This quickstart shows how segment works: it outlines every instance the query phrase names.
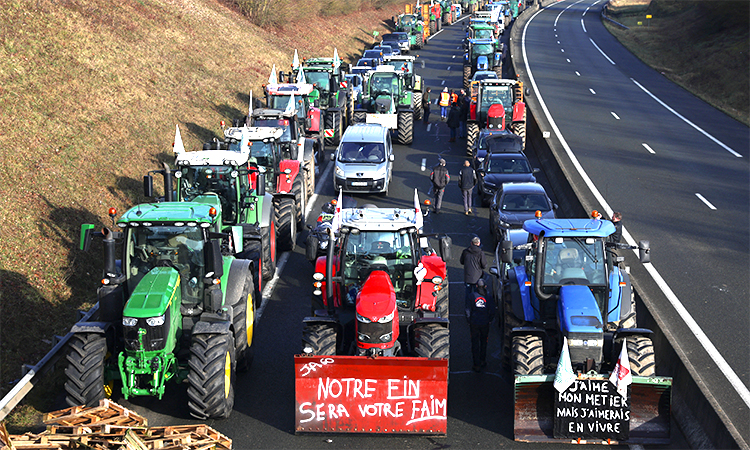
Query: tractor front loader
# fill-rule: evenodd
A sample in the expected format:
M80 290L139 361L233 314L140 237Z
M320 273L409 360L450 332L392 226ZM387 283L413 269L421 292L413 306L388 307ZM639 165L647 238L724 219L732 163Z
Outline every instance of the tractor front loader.
M386 209L374 207L338 209L333 222L339 225L339 246L334 244L334 230L330 229L328 254L317 259L313 277L312 316L305 318L302 336L302 355L295 357L296 381L296 431L301 432L329 432L446 434L447 393L449 348L448 283L445 260L450 257L450 237L440 238L440 255L426 246L427 236L421 234L422 214L417 200L413 210Z
M642 263L650 262L649 243L642 240L637 247L609 242L608 238L615 230L613 224L593 214L591 219L537 219L525 221L523 228L529 235L527 243L514 246L511 241L503 241L500 258L502 266L491 269L496 279L494 290L501 307L502 362L515 376L515 410L514 433L516 440L551 442L562 438L614 443L669 443L670 426L671 378L657 376L651 330L637 327L635 303L628 271L622 265L623 257L617 255L616 249L639 249ZM618 394L608 379L614 370L615 375L632 377L632 384ZM552 387L563 380L566 366L573 381L572 387Z
M117 219L118 232L105 227L101 232L94 232L94 225L84 224L81 230L81 250L87 250L93 236L102 237L105 264L101 286L97 290L99 309L97 322L76 323L71 331L74 335L69 343L65 369L66 402L70 405L94 405L115 392L116 385L123 397L144 396L164 397L168 382L188 382L187 401L190 414L199 419L227 418L233 409L236 370L247 370L252 360L255 311L254 262L233 257L234 248L242 248L242 229L238 225L222 232L222 205L217 196L209 194L190 202L172 202L171 175L165 174L165 202L137 205ZM117 212L111 208L110 215L114 224ZM119 259L116 250L118 244L122 247Z

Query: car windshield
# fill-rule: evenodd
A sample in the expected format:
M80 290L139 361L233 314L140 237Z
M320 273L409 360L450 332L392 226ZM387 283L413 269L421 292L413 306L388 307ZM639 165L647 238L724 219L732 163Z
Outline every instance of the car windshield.
M605 260L603 256L603 243L602 239L582 238L558 238L545 239L545 269L543 279L543 285L563 285L567 284L590 285L606 285L606 273Z
M381 50L366 50L363 55L364 58L372 58L377 59L382 57L382 53Z
M481 107L481 112L487 112L489 108L492 104L501 103L506 112L513 110L512 109L512 98L511 91L509 86L484 86L482 90Z
M388 34L383 36L382 41L398 42L399 38L397 35L392 34Z
M543 194L535 193L506 193L503 197L501 203L501 210L505 212L522 212L549 211L551 208L546 198Z
M345 142L341 144L339 159L343 162L364 163L381 163L385 161L385 148L383 143Z
M316 85L319 90L326 91L330 91L330 83L329 79L330 75L328 72L322 71L305 71L305 76L307 83L311 84Z
M202 229L197 226L150 226L148 227L130 227L127 231L125 270L127 274L129 292L132 292L144 276L155 267L174 267L180 275L184 295L196 301L200 300L200 287L204 272L203 246L204 242Z
M526 159L520 158L488 158L487 173L524 174L531 173L531 169Z
M281 128L283 131L282 137L280 138L281 142L287 142L291 141L291 132L290 121L287 119L255 119L253 125L257 127L270 127ZM274 109L280 109L273 106L271 107ZM288 102L288 96L287 98L287 104Z
M386 55L391 55L393 52L393 50L391 46L387 45L381 45L383 46L378 46L374 49L382 51L383 54Z

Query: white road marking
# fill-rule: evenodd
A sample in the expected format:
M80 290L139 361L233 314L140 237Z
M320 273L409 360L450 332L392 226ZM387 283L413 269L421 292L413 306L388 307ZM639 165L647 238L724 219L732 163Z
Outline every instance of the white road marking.
M575 74L580 77L581 76L579 72L577 71L575 71Z
M565 60L568 62L569 64L571 61L569 58Z
M566 11L573 6L577 4L582 2L584 0L580 0L576 2L571 4L558 14L554 22L554 31L556 31L556 27L560 16Z
M593 94L596 95L596 92L592 89L590 87L589 91Z
M611 114L616 120L620 120L620 118L615 112L611 112Z
M455 59L456 55L452 55L452 59Z
M432 123L429 123L427 127L427 132L429 133L430 130L432 126Z
M560 41L558 39L557 44L560 44Z
M613 65L616 65L614 61L609 58L598 46L593 40L594 39L589 38L590 41L599 52Z
M441 84L441 85L445 85L445 80L443 80Z
M421 166L420 169L421 171L425 171L426 169L426 163L427 159L425 158L423 158L421 162ZM428 124L428 130L427 130L429 133L429 126Z
M703 196L699 193L695 193L696 196L705 204L712 210L716 210L717 208L712 204Z
M743 383L734 370L721 355L718 350L677 297L652 263L642 264L663 292L672 306L688 327L707 353L717 365L719 369L742 399L746 406L750 408L750 391ZM539 10L526 22L522 35L522 51L524 62L532 87L538 98L541 107L550 125L572 163L598 202L602 205L604 212L610 216L613 211L583 168L560 131L550 113L541 95L530 67L526 47L526 34L529 25L537 15L544 10ZM635 246L636 242L624 226L622 236L629 245ZM638 249L632 252L637 255Z
M656 153L648 144L644 143L642 143L643 147L652 154L654 154Z
M560 51L564 53L566 51L564 49L560 49L562 50Z
M451 66L448 66L447 69L449 72L451 70Z
M741 159L742 155L735 151L719 140L677 112L662 101L654 95L634 79L632 77L631 79L638 87L655 100L664 107L686 123L717 144L735 156Z
M584 33L588 33L587 32L584 22L583 18L581 18L580 22ZM584 14L585 16L585 13Z

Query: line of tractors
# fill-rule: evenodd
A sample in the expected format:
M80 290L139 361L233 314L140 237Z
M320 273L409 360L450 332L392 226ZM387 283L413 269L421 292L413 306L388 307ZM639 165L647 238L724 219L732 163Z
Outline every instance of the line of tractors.
M264 108L251 95L247 116L221 126L223 137L206 142L201 150L187 151L177 125L173 144L174 162L144 176L144 194L155 201L134 206L120 216L110 209L111 226L97 231L92 223L81 225L80 248L87 251L95 237L100 240L104 255L103 277L97 291L99 310L97 321L76 323L66 358L65 377L66 401L71 405L93 405L116 392L124 397L151 396L161 399L168 383L186 383L189 413L199 419L227 418L233 410L236 373L248 370L252 364L254 326L264 283L274 276L279 252L296 250L297 232L304 222L307 201L313 194L326 146L337 146L347 126L358 123L380 123L392 129L401 144L412 144L414 120L421 118L421 98L425 87L414 66L415 56L392 56L377 68L346 68L338 56L299 59L296 51L289 71L273 71L264 87ZM423 233L423 211L416 190L413 208L342 207L341 199L333 212L325 255L315 255L310 315L303 320L301 354L295 357L296 427L297 432L334 432L446 434L449 348L449 297L447 265L452 246L449 236ZM504 242L498 246L497 265L491 270L502 315L503 363L516 374L517 424L534 430L528 435L517 430L517 437L539 440L552 437L549 401L534 402L535 395L548 397L563 336L570 345L571 364L581 376L610 370L626 338L639 398L630 405L633 415L660 426L664 415L664 395L649 387L665 387L663 379L656 380L650 330L637 328L629 278L615 250L627 247L606 241L615 229L597 218L535 220L526 222L527 242ZM472 95L468 133L469 152L483 128L503 129L525 137L524 87L515 80L496 79L466 82L485 61L498 61L499 17L519 14L505 2L454 0L411 5L394 20L397 30L408 33L412 50L423 47L427 37L466 13L475 13L468 29L472 36L491 27L492 37L469 37L463 77ZM563 250L574 250L587 264L567 267L557 259ZM345 385L353 403L324 404L320 396L339 398ZM630 432L642 442L663 435L663 427L649 433ZM162 178L164 194L155 193L154 176ZM640 243L643 262L648 262L648 244ZM362 415L349 416L357 407Z

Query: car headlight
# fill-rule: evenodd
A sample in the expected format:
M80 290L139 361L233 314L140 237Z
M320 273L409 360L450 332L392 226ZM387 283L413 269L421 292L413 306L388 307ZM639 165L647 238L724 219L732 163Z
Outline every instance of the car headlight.
M138 321L137 318L127 317L123 317L122 322L123 326L129 327L133 327L136 326Z
M147 324L152 327L160 326L164 324L165 322L165 315L161 315L161 316L149 318L146 319Z
M569 339L568 342L569 346L574 347L603 347L603 339Z
M336 166L335 167L335 175L340 178L345 178L345 174L342 168L341 169L338 165Z

